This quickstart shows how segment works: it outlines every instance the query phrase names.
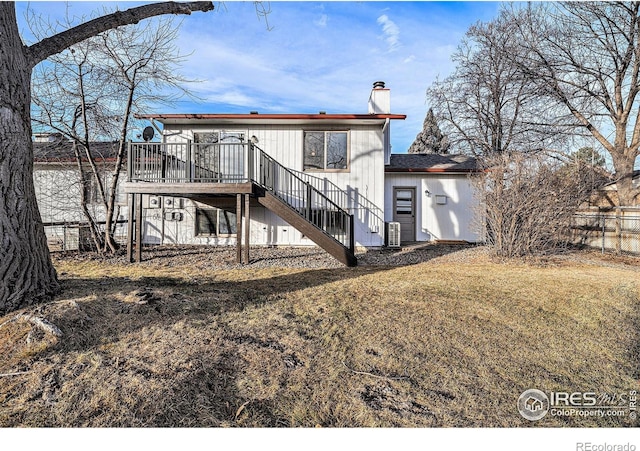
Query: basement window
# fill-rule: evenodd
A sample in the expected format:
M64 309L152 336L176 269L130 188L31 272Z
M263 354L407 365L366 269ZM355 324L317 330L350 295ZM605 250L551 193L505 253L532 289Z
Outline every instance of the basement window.
M196 232L195 230L196 236L224 236L235 235L237 232L236 221L236 217L235 213L220 209L214 208L196 208Z
M303 166L304 171L343 171L348 170L349 151L348 146L348 131L308 131L304 133Z

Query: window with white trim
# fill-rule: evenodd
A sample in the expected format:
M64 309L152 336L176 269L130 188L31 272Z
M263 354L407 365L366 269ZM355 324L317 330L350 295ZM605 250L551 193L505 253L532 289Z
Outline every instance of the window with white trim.
M348 170L349 150L348 141L348 131L305 131L304 136L303 161L303 169L306 171L341 171Z

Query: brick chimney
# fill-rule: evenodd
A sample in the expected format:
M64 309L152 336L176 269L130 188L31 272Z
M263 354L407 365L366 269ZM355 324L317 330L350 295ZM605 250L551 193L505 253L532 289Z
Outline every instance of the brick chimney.
M390 90L387 88L385 88L385 83L382 81L377 81L373 84L373 88L368 102L368 114L390 114Z

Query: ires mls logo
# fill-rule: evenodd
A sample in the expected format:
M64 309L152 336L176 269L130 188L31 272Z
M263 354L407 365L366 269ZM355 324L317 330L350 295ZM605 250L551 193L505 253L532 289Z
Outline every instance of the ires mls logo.
M548 412L550 404L549 399L545 393L536 389L529 389L522 393L518 400L518 409L521 415L528 420L535 421L542 419Z
M518 410L523 417L531 421L536 421L542 419L548 414L554 416L601 417L627 417L634 421L637 416L637 390L631 390L625 393L568 392L552 392L548 394L536 389L528 389L521 394L517 404Z

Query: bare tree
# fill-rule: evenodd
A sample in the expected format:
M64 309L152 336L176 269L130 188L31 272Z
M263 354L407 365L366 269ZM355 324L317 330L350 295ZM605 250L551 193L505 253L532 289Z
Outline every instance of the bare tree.
M556 98L541 90L537 82L524 72L516 57L526 57L528 50L521 45L518 35L518 23L528 17L525 9L502 10L497 19L472 26L453 58L457 68L452 75L434 84L427 92L428 99L434 106L452 143L457 149L478 155L484 176L476 178L480 212L488 243L497 256L514 257L548 252L563 244L562 233L567 229L571 217L593 185L593 179L583 165L565 157L561 149L576 130L577 121Z
M513 58L514 53L521 48L514 36L517 27L505 11L489 23L479 23L471 27L452 58L457 67L451 75L434 83L427 91L427 97L451 142L452 148L479 156L513 151L526 152L548 150L555 147L564 136L563 132L567 119L557 114L555 102L542 99L531 80L523 75Z
M24 45L18 30L14 3L0 2L0 124L0 234L2 241L0 245L0 314L49 298L59 290L59 284L47 247L46 239L35 197L33 178L33 147L31 139L30 91L32 70L40 62L84 40L108 30L140 21L150 17L166 14L189 14L194 11L208 11L213 9L212 2L168 3L150 4L102 16L28 46Z
M131 137L131 126L134 114L144 111L150 104L169 103L185 92L184 84L188 81L179 75L179 66L183 59L174 43L179 28L171 19L148 21L145 26L133 26L111 30L82 42L47 60L54 65L42 66L34 72L33 91L34 111L32 115L34 123L49 130L61 133L74 143L74 148L82 150L76 153L81 179L86 180L83 161L88 164L90 181L97 189L102 209L99 213L105 221L104 228L99 228L95 210L88 210L86 203L91 199L81 196L79 207L84 214L98 252L113 252L118 248L114 236L114 219L117 207L117 190L125 156L127 139ZM92 150L93 144L100 139L118 142L111 174L107 178L106 165L97 165ZM32 21L32 29L41 30L41 23Z
M560 103L576 120L580 127L589 132L611 156L616 173L618 191L621 205L632 205L639 200L640 190L632 186L632 176L636 160L640 154L640 103L638 97L640 89L640 2L568 2L560 4L545 4L511 9L510 18L515 27L513 33L521 48L512 55L520 69L537 88L538 92Z

